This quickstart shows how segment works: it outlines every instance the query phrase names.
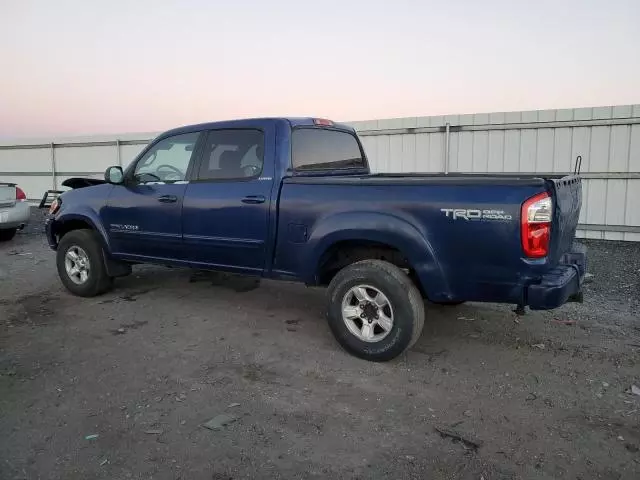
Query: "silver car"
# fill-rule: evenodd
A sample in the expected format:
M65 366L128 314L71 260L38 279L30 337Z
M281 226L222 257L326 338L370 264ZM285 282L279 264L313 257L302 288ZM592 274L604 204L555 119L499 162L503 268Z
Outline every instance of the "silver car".
M24 191L16 185L12 183L4 183L0 182L0 241L7 241L12 239L18 229L22 229L28 223L30 216L30 207Z

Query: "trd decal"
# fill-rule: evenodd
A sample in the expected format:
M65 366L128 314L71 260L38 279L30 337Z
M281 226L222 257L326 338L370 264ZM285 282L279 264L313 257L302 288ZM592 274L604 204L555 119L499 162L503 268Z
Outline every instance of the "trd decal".
M446 217L456 220L475 221L500 221L504 222L513 220L511 215L502 210L494 210L486 209L488 210L472 209L462 209L444 208L439 210L444 213Z

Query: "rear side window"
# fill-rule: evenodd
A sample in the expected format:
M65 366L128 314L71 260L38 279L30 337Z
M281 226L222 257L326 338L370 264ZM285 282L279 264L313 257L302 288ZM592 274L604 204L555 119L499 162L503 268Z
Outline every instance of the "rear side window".
M257 177L262 173L264 150L264 135L262 131L246 129L234 129L232 130L216 130L210 131L206 140L203 155L198 174L198 180L212 180L248 179Z
M355 136L349 133L334 130L315 128L300 128L294 130L292 134L292 164L295 170L306 171L361 167L365 167L363 156Z

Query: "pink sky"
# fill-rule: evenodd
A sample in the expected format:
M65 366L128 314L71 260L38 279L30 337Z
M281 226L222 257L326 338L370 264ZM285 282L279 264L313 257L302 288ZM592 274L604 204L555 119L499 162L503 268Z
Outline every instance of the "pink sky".
M248 116L313 115L348 120L445 114L640 103L640 2L632 0L501 1L497 0L444 2L440 1L289 0L220 2L211 0L155 1L6 0L0 3L0 137L163 130L181 124Z

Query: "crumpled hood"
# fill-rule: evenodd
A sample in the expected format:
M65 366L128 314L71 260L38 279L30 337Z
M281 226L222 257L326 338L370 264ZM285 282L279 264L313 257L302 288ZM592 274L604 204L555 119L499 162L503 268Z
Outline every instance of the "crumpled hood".
M106 181L102 179L97 179L85 177L73 177L67 179L63 181L61 185L72 189L76 189L98 185L106 183Z

